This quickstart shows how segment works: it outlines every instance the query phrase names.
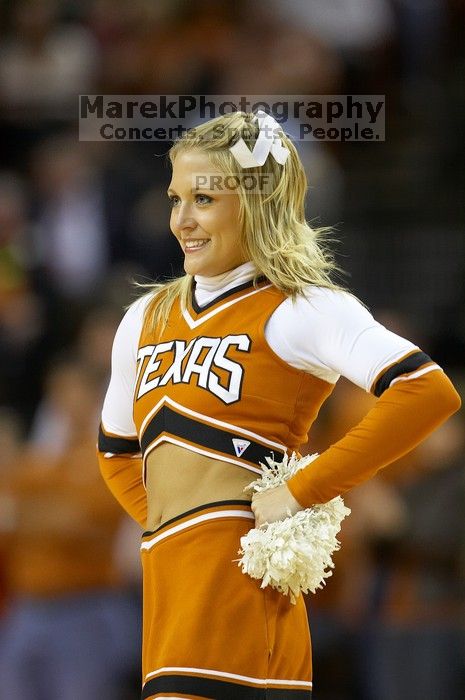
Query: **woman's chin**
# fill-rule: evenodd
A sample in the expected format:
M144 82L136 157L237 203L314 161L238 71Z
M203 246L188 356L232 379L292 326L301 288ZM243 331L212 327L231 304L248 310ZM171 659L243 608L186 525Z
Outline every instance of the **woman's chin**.
M184 269L187 274L194 275L201 275L207 277L214 276L220 273L218 264L216 261L207 259L209 257L194 253L185 255L184 264Z
M217 274L214 270L214 266L206 264L203 264L199 261L185 260L184 265L184 269L186 274L195 275L200 275L208 277Z

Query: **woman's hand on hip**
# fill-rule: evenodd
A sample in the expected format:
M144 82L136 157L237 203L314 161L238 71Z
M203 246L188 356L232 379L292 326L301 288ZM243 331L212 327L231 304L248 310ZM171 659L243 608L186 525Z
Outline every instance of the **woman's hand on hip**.
M286 484L271 489L254 494L252 498L252 510L255 516L255 527L260 527L261 525L283 519L290 514L293 515L302 509L301 505L294 497L288 488Z

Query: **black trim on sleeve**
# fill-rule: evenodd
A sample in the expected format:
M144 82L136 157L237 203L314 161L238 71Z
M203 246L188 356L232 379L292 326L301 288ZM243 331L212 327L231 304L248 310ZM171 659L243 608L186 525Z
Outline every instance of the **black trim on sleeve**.
M141 700L146 700L154 695L164 693L178 693L189 696L198 696L206 698L214 698L218 700L312 700L312 690L293 690L277 688L265 688L198 676L176 675L162 675L148 681L142 691Z
M414 371L423 365L432 361L430 357L425 353L421 351L418 351L393 365L383 373L376 383L373 392L375 396L379 397L390 385L395 378L403 374Z
M98 450L104 453L108 452L114 454L131 454L140 452L140 446L138 438L125 438L106 435L103 431L102 427L100 424L98 438Z

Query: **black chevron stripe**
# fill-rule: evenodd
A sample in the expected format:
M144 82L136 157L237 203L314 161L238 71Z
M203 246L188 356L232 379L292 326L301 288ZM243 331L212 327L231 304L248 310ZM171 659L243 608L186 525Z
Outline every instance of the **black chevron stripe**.
M261 462L265 463L265 457L271 454L270 448L252 440L252 438L228 432L217 427L205 424L178 413L167 406L163 406L152 419L147 426L141 439L141 446L144 453L152 442L164 431L204 447L211 449L238 459L232 442L233 438L245 439L251 443L243 453L245 461L257 464Z

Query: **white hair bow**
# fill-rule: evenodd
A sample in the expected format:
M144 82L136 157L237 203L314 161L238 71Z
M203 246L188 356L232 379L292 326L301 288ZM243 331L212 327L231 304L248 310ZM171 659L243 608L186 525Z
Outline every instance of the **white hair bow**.
M270 115L260 109L256 114L260 130L258 138L252 151L248 147L242 138L232 146L229 150L243 169L261 166L264 164L270 152L278 163L282 165L285 163L289 155L289 149L282 145L281 138L277 135L277 131L282 129L276 120Z

